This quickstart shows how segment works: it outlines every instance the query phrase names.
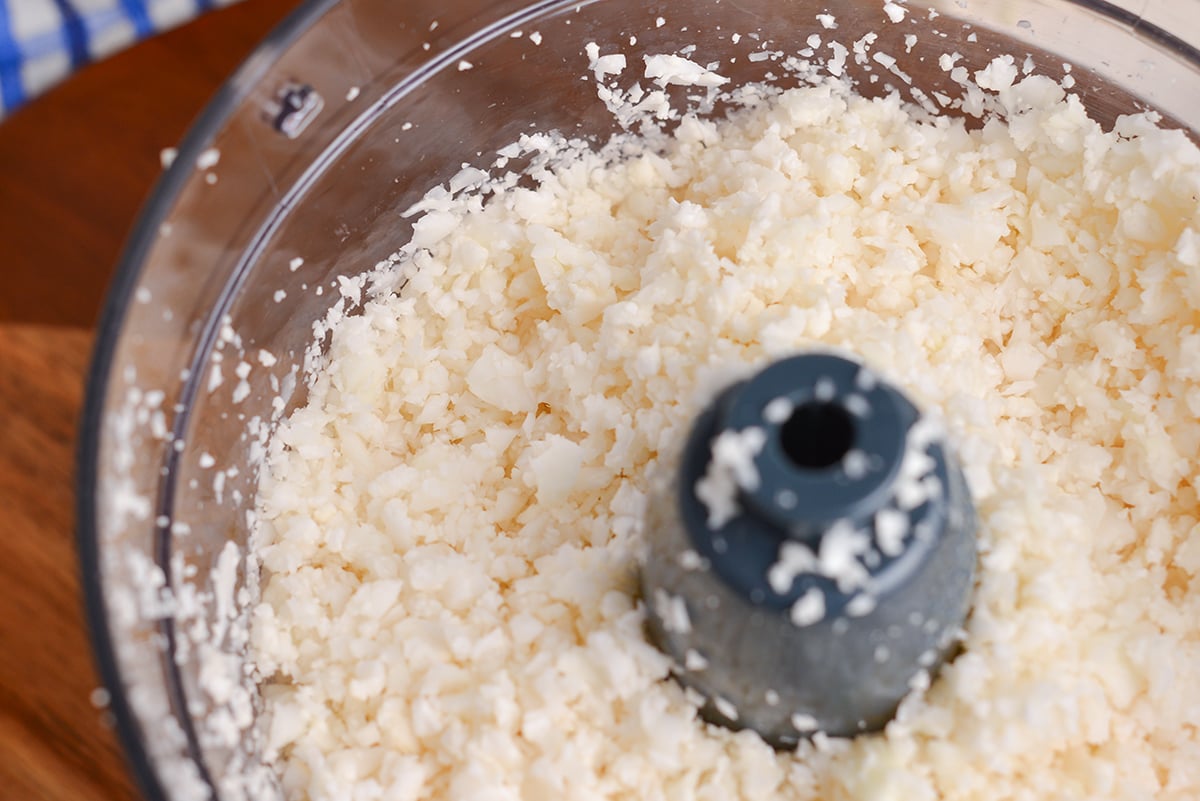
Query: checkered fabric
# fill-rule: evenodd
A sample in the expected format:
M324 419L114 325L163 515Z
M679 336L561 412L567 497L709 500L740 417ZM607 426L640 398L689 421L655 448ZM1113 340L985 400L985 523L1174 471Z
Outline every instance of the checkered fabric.
M0 118L87 63L102 58L142 38L175 26L213 7L227 5L237 0L0 0Z

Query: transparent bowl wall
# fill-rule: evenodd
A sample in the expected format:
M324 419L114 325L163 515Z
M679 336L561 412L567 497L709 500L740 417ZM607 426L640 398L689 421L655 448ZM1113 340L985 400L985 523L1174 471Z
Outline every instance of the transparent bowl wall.
M625 52L636 69L642 53L671 52L696 43L696 61L718 61L735 83L766 79L776 65L744 57L762 41L794 54L812 32L826 35L814 16L828 10L838 17L837 39L846 43L874 30L881 36L874 49L891 53L920 90L959 96L960 90L936 64L941 53L957 51L972 71L1001 53L1032 57L1040 73L1060 78L1068 62L1084 105L1105 125L1130 110L1157 109L1169 125L1200 133L1200 0L1142 0L1121 5L1078 0L912 0L904 24L884 25L880 0L572 1L312 0L283 25L230 80L196 125L139 221L107 302L91 376L80 452L79 535L85 590L97 654L122 742L148 799L234 798L244 794L232 778L254 773L254 738L242 735L233 749L223 732L248 730L259 704L252 694L213 698L197 681L208 659L238 666L244 643L228 634L214 653L200 653L183 633L188 626L220 627L229 610L206 596L219 583L254 581L227 543L245 544L254 491L255 422L304 403L302 381L281 411L271 401L294 380L316 321L340 298L335 279L367 270L407 240L412 226L398 213L468 163L487 167L499 149L534 128L605 138L616 126L596 98L583 49L592 40L605 52ZM278 132L270 120L279 91L292 84L310 85L325 107L295 139ZM237 343L225 342L232 328L253 367L239 392ZM865 94L900 82L883 72L877 84L851 64ZM220 153L217 165L200 170L196 160L211 147ZM248 794L267 799L276 793L268 777ZM221 358L222 385L210 390L214 358ZM260 348L280 357L270 368L254 359ZM918 43L907 55L901 37L916 32Z

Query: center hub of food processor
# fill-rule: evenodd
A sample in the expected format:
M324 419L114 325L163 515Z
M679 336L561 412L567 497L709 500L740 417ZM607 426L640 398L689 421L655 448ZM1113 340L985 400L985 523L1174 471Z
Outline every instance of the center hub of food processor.
M963 477L949 452L941 428L902 393L853 358L813 352L780 360L721 393L695 422L673 483L664 479L648 514L648 549L642 572L651 637L675 661L679 680L704 696L707 720L734 728L751 728L776 747L789 747L818 732L841 737L883 728L908 692L922 685L953 652L968 610L975 563L975 516Z

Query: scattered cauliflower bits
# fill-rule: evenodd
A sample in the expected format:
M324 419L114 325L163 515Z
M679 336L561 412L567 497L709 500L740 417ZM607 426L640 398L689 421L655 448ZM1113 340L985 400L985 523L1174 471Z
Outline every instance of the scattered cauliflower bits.
M895 98L864 100L836 82L788 91L719 123L685 118L668 149L611 163L587 153L570 159L537 189L507 188L458 217L441 242L391 267L409 280L399 295L381 293L337 326L309 402L280 429L260 494L264 598L254 615L254 658L265 676L267 748L292 799L904 799L1195 799L1200 792L1200 533L1194 459L1200 448L1200 153L1180 134L1130 116L1107 135L1055 83L1036 77L995 89L1009 116L971 131L952 119L927 119ZM648 475L683 437L695 412L731 377L815 343L852 349L946 418L981 514L981 576L964 652L929 689L911 695L885 733L842 742L818 737L791 753L776 753L753 735L703 725L663 656L644 640L634 572Z

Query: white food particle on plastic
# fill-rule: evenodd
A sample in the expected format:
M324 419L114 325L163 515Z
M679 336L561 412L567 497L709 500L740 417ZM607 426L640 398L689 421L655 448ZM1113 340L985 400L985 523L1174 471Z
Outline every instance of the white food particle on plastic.
M719 713L727 719L731 721L737 721L739 717L738 711L735 705L727 699L718 696L713 699L714 706Z
M111 696L108 690L102 687L99 687L92 690L89 696L89 700L92 706L97 709L102 709L107 708L111 700Z
M682 597L673 595L660 588L655 590L655 611L666 631L670 633L681 634L688 634L691 630L691 623L686 604Z
M200 153L196 159L195 165L198 170L203 171L209 170L218 164L221 156L220 151L216 148L208 148Z
M801 733L806 733L816 731L819 725L818 721L812 714L796 712L791 715L790 720L794 728Z
M221 386L224 381L222 369L220 363L215 363L210 366L209 376L206 388L209 393L213 392Z
M889 20L893 23L898 23L904 20L908 10L903 6L895 2L886 2L883 8Z
M900 555L904 549L904 542L908 535L910 526L909 517L901 511L886 507L875 514L875 531L876 541L880 551L886 556L893 557Z
M719 529L740 512L737 499L738 489L750 491L756 490L760 484L760 477L754 461L766 443L766 432L762 427L753 426L740 430L723 430L712 440L710 458L704 475L696 481L695 494L707 510L707 522L710 528Z
M600 55L599 47L595 42L591 42L586 45L585 49L589 62L589 67L593 72L596 80L600 81L610 75L618 75L626 68L626 58L624 54L614 54Z
M819 564L816 554L805 544L788 540L781 547L776 561L769 570L767 576L768 583L774 592L781 595L789 592L796 577L806 573L816 572Z
M806 627L814 624L825 618L826 606L824 593L818 588L812 587L791 606L789 616L792 623L798 627Z
M678 559L679 564L684 570L691 571L706 569L707 561L697 551L690 549L680 552Z
M717 87L729 82L729 79L716 73L702 65L681 56L660 54L642 56L645 65L644 77L662 86L673 85L688 86Z
M846 410L856 417L862 418L867 417L871 414L871 407L869 402L864 396L857 394L851 394L846 397L843 402Z
M766 422L776 424L781 424L787 421L791 416L794 409L794 405L791 399L785 396L781 396L773 399L767 403L763 411L763 418Z
M704 671L708 666L708 661L704 656L694 649L688 649L685 654L684 665L686 670L694 672Z
M876 607L877 603L875 598L868 594L863 593L856 596L849 601L846 606L846 612L849 617L861 617L870 614Z
M839 42L830 42L828 46L833 53L826 66L829 73L835 77L841 77L844 73L844 67L849 54L849 49Z
M841 466L847 478L854 480L859 480L865 477L869 473L871 465L871 460L870 456L861 450L852 448L846 452L841 461Z

